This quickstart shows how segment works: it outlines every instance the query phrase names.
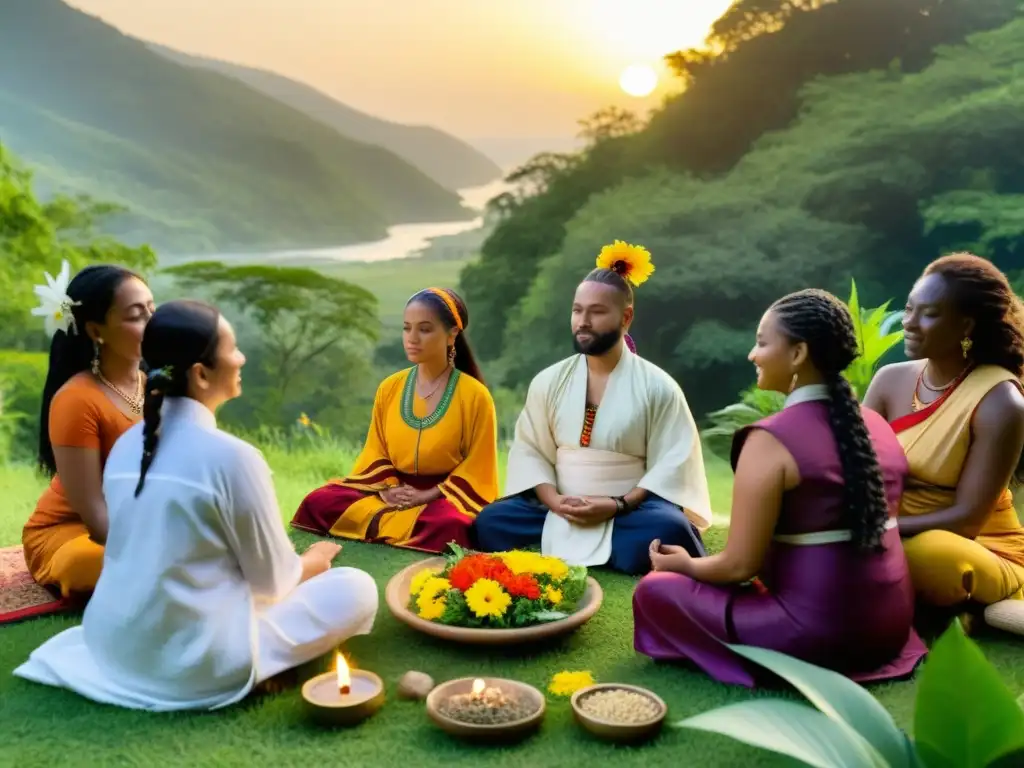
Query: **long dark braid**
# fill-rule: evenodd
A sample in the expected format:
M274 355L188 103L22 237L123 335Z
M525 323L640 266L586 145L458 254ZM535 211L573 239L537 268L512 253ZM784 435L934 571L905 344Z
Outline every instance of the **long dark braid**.
M167 389L173 385L173 370L162 368L151 371L148 376L146 386L146 393L143 411L144 421L144 435L143 454L139 480L134 494L137 498L142 490L146 476L153 461L159 440L159 433L162 407Z
M877 552L882 550L882 539L889 513L880 466L857 400L849 383L842 373L860 354L853 321L846 306L832 294L819 290L805 290L782 297L771 308L782 330L791 340L806 342L811 362L825 378L829 393L828 412L830 425L836 441L844 479L843 493L845 514L854 545L861 551Z
M202 302L191 300L178 300L161 305L155 312L147 325L142 342L142 354L149 368L144 406L143 449L139 480L135 492L137 498L141 492L148 472L154 460L159 442L162 406L166 397L187 397L189 393L189 371L198 363L210 368L215 367L220 315L215 308Z

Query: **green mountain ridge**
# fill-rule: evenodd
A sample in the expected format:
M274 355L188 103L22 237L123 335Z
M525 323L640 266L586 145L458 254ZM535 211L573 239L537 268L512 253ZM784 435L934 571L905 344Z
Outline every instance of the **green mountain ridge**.
M78 11L57 0L0 0L0 138L35 169L42 192L84 193L128 206L131 212L114 219L112 232L132 242L149 241L158 248L178 251L255 250L352 244L382 238L394 224L469 219L474 216L457 195L387 149L347 138L334 129L230 77L200 68L181 66L150 50L145 42L126 36L101 20Z
M419 169L446 188L454 191L464 188L484 185L501 177L503 171L491 158L462 140L431 126L407 125L386 120L364 113L333 98L311 86L271 71L185 53L151 42L148 48L180 64L218 72L233 78L332 127L348 138L384 147Z

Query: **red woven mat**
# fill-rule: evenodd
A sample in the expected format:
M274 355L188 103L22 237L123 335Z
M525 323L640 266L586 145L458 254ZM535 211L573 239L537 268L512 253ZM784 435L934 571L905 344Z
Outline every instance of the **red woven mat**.
M51 590L36 583L27 569L21 546L0 548L0 625L32 617L65 611L72 608L72 603Z

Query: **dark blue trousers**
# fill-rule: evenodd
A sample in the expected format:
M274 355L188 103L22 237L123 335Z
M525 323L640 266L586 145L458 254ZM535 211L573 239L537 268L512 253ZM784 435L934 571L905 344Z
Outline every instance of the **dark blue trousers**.
M629 514L615 517L612 540L612 554L608 566L616 570L635 575L646 573L650 570L649 548L652 541L658 538L663 544L683 546L693 557L703 557L706 553L700 534L680 508L660 497L649 494L639 507ZM540 545L545 518L548 512L533 492L529 492L499 500L485 507L476 518L473 528L477 546L481 551L494 552Z

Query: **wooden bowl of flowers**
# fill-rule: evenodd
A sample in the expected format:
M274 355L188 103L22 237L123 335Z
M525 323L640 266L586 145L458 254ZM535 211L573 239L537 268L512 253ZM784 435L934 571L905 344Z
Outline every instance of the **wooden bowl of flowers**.
M522 550L488 554L474 553L451 544L452 555L431 558L412 564L393 576L387 584L385 597L388 608L396 618L416 630L442 639L469 644L507 645L534 642L573 631L589 620L599 609L603 599L601 587L583 566L568 566L560 559Z
M636 742L651 738L659 732L667 713L667 706L663 700L651 691L637 686L618 683L608 683L588 686L575 692L570 701L575 719L585 730L602 739L617 742Z

